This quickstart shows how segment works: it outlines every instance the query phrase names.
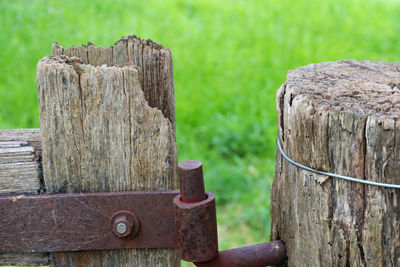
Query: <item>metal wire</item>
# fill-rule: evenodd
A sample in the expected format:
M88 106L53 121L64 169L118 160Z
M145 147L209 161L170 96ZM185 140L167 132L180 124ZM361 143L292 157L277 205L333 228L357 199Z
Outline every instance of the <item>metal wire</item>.
M304 169L308 171L327 176L340 179L354 182L364 184L375 186L390 188L400 189L400 185L398 184L392 184L384 183L369 181L357 178L347 176L333 173L330 172L320 171L307 166L301 164L293 160L285 154L281 145L279 138L277 138L277 142L278 148L283 157L290 163L300 168Z

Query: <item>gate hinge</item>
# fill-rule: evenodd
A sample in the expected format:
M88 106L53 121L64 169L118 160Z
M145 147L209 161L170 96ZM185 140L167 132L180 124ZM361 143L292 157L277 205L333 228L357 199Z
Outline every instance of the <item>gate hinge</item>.
M184 260L193 262L198 266L263 266L283 263L286 259L285 244L281 241L275 241L224 251L218 251L217 225L216 219L215 198L212 193L205 192L202 165L199 161L184 161L179 164L180 191L175 190L155 191L111 192L6 196L0 196L0 253L17 252L42 252L94 250L134 248L177 248L179 256Z

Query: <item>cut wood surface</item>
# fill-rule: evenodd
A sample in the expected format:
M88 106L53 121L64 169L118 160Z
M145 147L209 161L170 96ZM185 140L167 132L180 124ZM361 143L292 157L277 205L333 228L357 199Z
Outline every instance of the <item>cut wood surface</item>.
M177 160L175 138L175 121L172 64L172 57L168 49L149 41L143 41L132 36L123 38L110 49L94 48L93 44L89 44L89 50L85 46L64 49L55 43L52 50L54 55L63 53L72 57L54 56L43 58L38 65L38 91L43 150L43 161L44 181L48 193L175 189ZM180 262L174 249L127 249L125 250L51 253L51 265L56 266L179 266ZM83 64L87 59L89 64Z
M0 130L0 194L11 193L36 193L40 190L41 184L40 182L42 177L40 159L41 155L40 138L40 129L21 129L19 130Z
M289 72L287 80L279 90L277 96L277 104L279 135L285 153L294 160L312 168L373 181L400 184L400 63L390 63L348 60L343 61L314 64ZM282 239L286 243L290 266L400 266L400 190L383 188L335 179L313 173L291 165L278 152L275 176L271 192L272 239Z
M0 195L5 194L36 194L43 190L42 182L41 159L41 146L40 129L18 129L14 130L0 130ZM48 253L0 253L0 266L9 265L48 265Z

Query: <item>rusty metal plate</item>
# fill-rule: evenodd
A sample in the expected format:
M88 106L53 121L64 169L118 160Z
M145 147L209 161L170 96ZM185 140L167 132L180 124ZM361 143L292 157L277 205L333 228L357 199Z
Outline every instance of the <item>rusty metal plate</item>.
M94 250L132 248L177 248L176 241L173 199L180 191L143 191L141 192L115 192L93 193L4 196L0 196L0 253L11 252L40 252L63 251ZM133 214L139 222L139 229L135 237L125 238L117 237L112 228L114 215L124 210L128 214Z

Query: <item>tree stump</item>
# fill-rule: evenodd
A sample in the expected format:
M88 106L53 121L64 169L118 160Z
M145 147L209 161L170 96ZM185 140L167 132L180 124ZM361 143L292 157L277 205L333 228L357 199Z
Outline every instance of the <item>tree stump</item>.
M277 105L279 136L284 152L295 161L315 169L358 178L371 181L400 184L400 63L390 63L347 60L342 61L314 64L289 72L287 80L277 92ZM281 239L287 244L288 266L400 266L400 190L373 186L331 178L304 170L289 163L278 151L275 176L271 191L272 240Z
M42 139L44 182L47 192L52 193L118 191L175 189L177 161L175 135L175 119L172 62L172 57L169 50L150 41L143 41L133 36L123 38L112 47L106 48L96 47L92 44L65 49L57 44L53 45L53 56L42 59L38 65L38 76L37 81ZM50 253L50 265L55 266L179 266L180 262L175 249L125 249L121 250Z

